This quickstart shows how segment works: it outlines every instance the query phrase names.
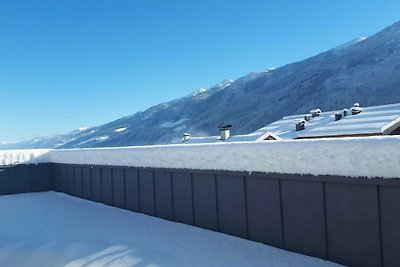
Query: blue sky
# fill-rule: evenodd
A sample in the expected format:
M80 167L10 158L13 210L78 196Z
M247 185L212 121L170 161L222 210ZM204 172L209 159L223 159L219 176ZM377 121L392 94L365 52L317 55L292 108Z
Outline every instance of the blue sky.
M162 1L146 0L142 1L62 0L0 0L0 90L1 96L0 141L13 141L72 130L82 126L95 126L148 108L153 105L186 95L201 87L209 87L224 79L235 79L250 72L283 65L309 57L360 36L371 35L400 19L400 0L360 1L330 1L326 0L304 1L190 1Z

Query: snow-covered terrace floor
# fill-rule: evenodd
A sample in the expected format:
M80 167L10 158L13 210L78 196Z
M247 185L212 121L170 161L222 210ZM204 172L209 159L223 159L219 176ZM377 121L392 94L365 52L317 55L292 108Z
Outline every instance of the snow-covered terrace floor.
M120 209L54 192L0 196L0 266L160 266L313 266L338 266L336 264L231 236L202 229Z

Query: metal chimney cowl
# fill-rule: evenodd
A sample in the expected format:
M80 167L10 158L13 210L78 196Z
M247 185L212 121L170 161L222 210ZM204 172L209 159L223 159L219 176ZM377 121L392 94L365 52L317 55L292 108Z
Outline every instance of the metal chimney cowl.
M230 138L230 128L233 126L229 124L222 124L218 126L218 128L220 132L220 140L225 140L229 138Z
M190 134L188 133L184 133L182 137L182 141L185 142L187 142L190 138Z

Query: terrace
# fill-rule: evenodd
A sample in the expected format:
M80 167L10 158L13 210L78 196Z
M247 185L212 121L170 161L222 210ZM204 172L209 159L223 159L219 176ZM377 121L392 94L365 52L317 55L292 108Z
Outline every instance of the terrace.
M224 266L317 266L334 264L323 260L351 266L396 266L400 260L400 213L396 203L400 202L400 138L393 136L379 137L281 141L261 143L248 142L219 144L152 146L144 147L61 150L30 150L0 151L0 196L0 208L5 216L1 223L0 263L7 265L15 261L23 266L29 263L52 266L56 265L85 266L136 266L149 265L174 266L179 265ZM55 191L56 192L12 195L10 194Z

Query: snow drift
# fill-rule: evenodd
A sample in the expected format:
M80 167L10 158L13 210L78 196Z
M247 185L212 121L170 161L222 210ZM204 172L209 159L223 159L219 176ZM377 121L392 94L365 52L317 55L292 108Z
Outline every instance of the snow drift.
M55 163L102 165L165 168L171 168L236 171L323 175L337 175L357 177L367 177L400 178L400 138L393 136L376 137L320 139L262 142L248 142L203 144L169 145L115 148L75 149L65 150L10 150L0 151L0 165L6 165L50 162Z
M336 264L239 238L161 219L120 209L54 192L37 193L0 196L0 208L2 216L0 223L0 266L85 266L89 267L102 266L218 266L340 266Z

